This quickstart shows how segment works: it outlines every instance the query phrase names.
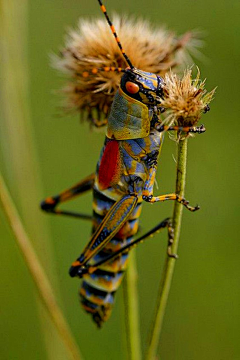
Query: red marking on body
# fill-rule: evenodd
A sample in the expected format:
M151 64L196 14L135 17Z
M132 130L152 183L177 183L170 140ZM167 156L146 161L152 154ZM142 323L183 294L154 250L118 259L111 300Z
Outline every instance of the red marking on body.
M99 169L98 180L99 178L99 184L102 190L106 189L117 183L120 177L121 171L121 156L119 148L119 144L118 141L114 140L109 140L106 145L101 161Z

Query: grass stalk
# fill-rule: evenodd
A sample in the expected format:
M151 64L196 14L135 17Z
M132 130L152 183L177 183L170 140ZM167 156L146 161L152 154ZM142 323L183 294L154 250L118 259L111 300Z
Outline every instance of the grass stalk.
M52 287L37 256L30 240L23 226L15 206L11 198L7 188L1 175L0 176L0 201L10 226L14 234L16 242L20 250L38 291L39 297L51 318L65 346L70 358L74 360L80 360L82 359L81 355L61 310L57 303Z
M131 250L130 259L125 277L123 284L125 311L126 328L128 351L129 360L141 360L141 348L140 335L139 312L138 296L137 285L137 274L136 255L135 250Z
M34 134L33 121L30 102L31 94L29 70L30 68L28 52L29 48L29 0L0 0L0 28L1 66L0 70L1 76L1 89L0 93L1 111L1 118L0 145L1 149L0 160L1 171L7 183L16 204L22 220L32 240L37 253L48 274L55 289L55 294L58 289L58 283L47 221L40 213L38 204L43 195L39 162L37 154L36 140ZM58 337L52 330L52 326L44 313L43 307L38 305L39 320L48 358L53 360L63 355L63 346Z
M173 275L176 261L176 259L167 255L164 268L162 279L160 285L159 293L156 308L156 313L154 318L154 322L151 333L150 338L149 346L146 357L146 360L153 360L157 358L157 353L160 336L163 324L164 315L165 313ZM186 177L187 147L187 139L179 141L178 145L177 166L176 193L183 197L184 193ZM181 226L182 214L183 207L179 202L175 202L173 214L174 240L172 247L172 254L177 254L179 242Z

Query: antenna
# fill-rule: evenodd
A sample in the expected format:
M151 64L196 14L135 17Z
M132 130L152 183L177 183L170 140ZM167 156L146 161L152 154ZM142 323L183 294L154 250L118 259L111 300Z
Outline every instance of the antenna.
M115 28L110 19L107 13L106 9L101 0L98 0L99 3L102 11L105 16L108 23L115 38L119 48L126 61L132 70L134 67L126 54L123 49L119 38L116 32Z

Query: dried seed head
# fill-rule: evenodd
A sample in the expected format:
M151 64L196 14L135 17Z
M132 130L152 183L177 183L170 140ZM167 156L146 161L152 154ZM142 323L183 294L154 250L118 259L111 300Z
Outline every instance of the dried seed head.
M205 88L205 81L200 81L200 72L198 69L197 75L195 79L192 78L192 69L186 69L182 78L180 78L175 74L172 71L165 75L164 98L162 105L166 110L166 121L168 125L189 126L195 126L198 122L202 114L208 111L208 105L213 98L216 89L214 89L210 92L207 92Z
M94 73L93 69L107 67L115 67L126 68L126 63L113 37L106 21L102 20L80 20L77 29L70 31L67 37L65 48L62 51L60 56L55 56L53 60L53 66L68 75L69 81L67 85L63 90L67 97L66 105L66 109L70 110L84 111L87 116L88 120L94 124L93 118L104 121L107 118L112 101L119 84L121 73L99 71ZM175 34L162 28L153 29L147 21L129 19L113 16L113 23L116 29L124 49L134 66L142 70L154 73L162 76L171 68L178 65L183 65L189 57L187 49L195 46L197 41L194 37L193 33L188 33L177 39Z

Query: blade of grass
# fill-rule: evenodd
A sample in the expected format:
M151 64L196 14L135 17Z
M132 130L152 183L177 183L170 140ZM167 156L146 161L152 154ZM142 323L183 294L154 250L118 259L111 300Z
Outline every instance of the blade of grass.
M135 250L132 250L130 256L128 267L124 280L123 285L124 296L125 312L126 331L127 339L128 351L128 355L130 360L141 360L141 348L140 337L139 314L138 294L137 287L137 274L136 255Z
M34 138L30 106L28 50L29 38L29 31L28 27L29 19L29 0L24 0L20 1L14 0L0 0L0 8L1 66L0 70L1 74L1 107L2 115L1 119L0 144L2 149L1 158L1 169L4 174L21 216L29 234L33 239L34 245L41 260L47 270L52 283L56 292L58 289L54 258L52 255L50 237L46 221L40 214L38 206L39 201L42 197L42 187L36 147L36 142ZM59 357L63 356L63 346L58 337L52 330L52 326L42 307L38 303L39 319L43 334L48 357L53 360Z
M151 332L149 345L146 356L146 360L153 360L157 358L157 353L160 336L163 324L163 321L172 280L176 261L176 259L167 255L166 259L162 278L160 286L153 326ZM183 197L184 195L186 176L187 148L187 139L179 141L178 145L177 168L176 189L176 193ZM182 215L183 206L179 203L175 201L173 215L174 241L171 248L173 254L177 254L178 247L180 235Z
M40 298L52 320L66 348L71 359L76 360L80 360L82 359L81 355L65 319L59 306L58 305L50 283L39 260L24 228L14 204L10 196L7 188L0 174L0 199L2 206L11 228L15 236L16 242L21 252L30 273L34 281Z

